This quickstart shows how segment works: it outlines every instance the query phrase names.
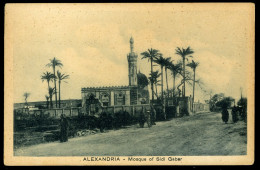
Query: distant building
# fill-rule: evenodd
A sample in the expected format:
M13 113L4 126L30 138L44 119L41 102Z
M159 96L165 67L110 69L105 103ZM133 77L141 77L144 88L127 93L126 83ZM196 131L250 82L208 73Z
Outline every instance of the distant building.
M119 106L127 106L134 105L149 104L149 95L148 88L147 86L140 88L138 85L137 61L138 56L134 51L134 41L132 37L130 39L130 52L127 56L128 64L128 71L129 85L127 86L121 86L99 87L86 87L81 89L82 99L82 107L83 107L82 111L90 114L91 113L96 112L98 111L98 107Z
M206 112L210 111L210 107L209 103L201 103L198 101L199 102L194 102L193 105L193 109L194 113L198 112L202 112L205 111L203 112L208 111Z

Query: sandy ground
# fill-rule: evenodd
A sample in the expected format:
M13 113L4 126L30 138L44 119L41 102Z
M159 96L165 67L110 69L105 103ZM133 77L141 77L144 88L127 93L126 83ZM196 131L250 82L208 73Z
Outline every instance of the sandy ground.
M246 154L246 124L240 120L237 124L233 124L230 119L228 124L224 124L221 119L221 113L200 113L190 116L181 118L177 118L167 121L161 122L157 122L157 125L148 128L146 124L144 128L139 128L139 126L135 125L117 130L111 130L104 133L70 139L68 142L64 143L55 142L20 148L14 151L14 156L169 156L192 156L196 155L200 156L213 155L242 155Z

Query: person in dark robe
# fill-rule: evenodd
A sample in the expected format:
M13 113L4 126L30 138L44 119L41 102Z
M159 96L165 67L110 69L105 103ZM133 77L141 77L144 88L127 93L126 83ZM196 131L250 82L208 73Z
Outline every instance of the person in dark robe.
M151 123L152 125L156 125L155 120L156 122L156 111L153 105L151 103Z
M229 117L229 113L226 106L223 106L222 109L222 119L224 123L225 121L225 125L228 121Z
M231 111L232 115L232 119L233 123L236 123L238 120L238 110L236 106L235 105L232 109L232 113Z
M142 129L144 126L145 120L145 116L143 112L144 111L141 111L139 117L139 124Z
M100 132L103 133L106 126L107 118L107 114L104 110L103 112L101 112L99 119L99 124Z
M149 128L152 126L151 119L151 113L148 109L148 111L146 111L146 116L147 124Z
M69 125L68 120L64 114L61 114L60 127L61 125L60 134L60 142L67 142L68 140L68 129Z

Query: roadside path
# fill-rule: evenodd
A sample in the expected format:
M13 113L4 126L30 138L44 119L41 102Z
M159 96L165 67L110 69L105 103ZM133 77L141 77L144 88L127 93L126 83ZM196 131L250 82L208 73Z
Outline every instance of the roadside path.
M137 125L132 126L118 130L111 130L104 133L70 139L65 143L53 142L20 148L14 151L14 156L166 156L170 155L175 156L192 156L223 155L241 155L246 154L246 125L244 122L240 121L234 125L230 120L228 124L224 124L221 119L221 113L210 113L199 113L191 116L180 118L176 118L169 121L157 122L157 125L148 128L146 124L145 128L141 128Z

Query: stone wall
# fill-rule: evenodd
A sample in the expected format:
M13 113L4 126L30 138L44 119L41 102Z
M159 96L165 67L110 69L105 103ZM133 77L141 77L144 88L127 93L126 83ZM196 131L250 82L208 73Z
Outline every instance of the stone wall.
M201 103L196 103L198 102L195 103L194 101L193 108L195 114L197 112L210 111L209 108L209 104Z

